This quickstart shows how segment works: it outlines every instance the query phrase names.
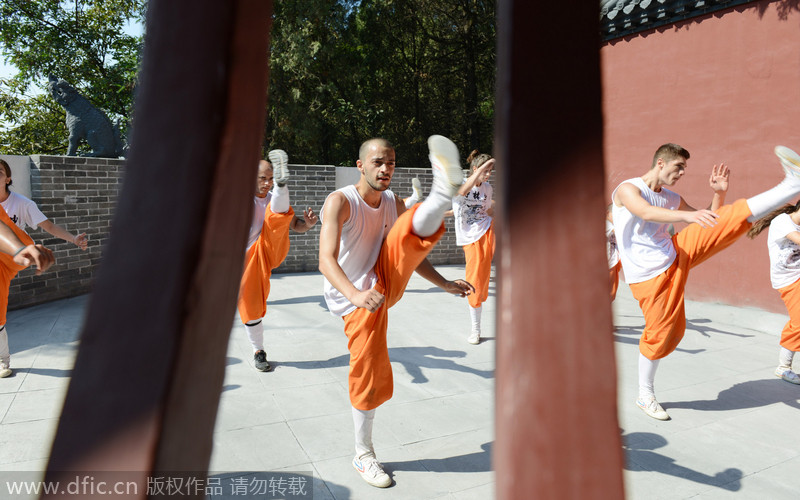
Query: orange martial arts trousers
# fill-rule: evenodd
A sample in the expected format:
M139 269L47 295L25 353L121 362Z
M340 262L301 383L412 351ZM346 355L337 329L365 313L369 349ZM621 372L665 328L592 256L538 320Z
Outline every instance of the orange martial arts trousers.
M473 285L475 289L475 293L469 295L468 298L469 305L474 308L480 307L482 303L488 299L489 285L491 272L491 266L495 248L495 235L492 221L492 224L479 240L467 245L463 246L466 261L465 272L466 281Z
M265 218L260 235L247 252L245 259L245 266L240 285L238 304L238 309L241 321L245 323L261 319L265 316L267 308L266 302L270 291L270 279L272 270L278 267L286 257L290 246L289 233L290 225L294 217L294 212L291 206L286 213L272 213L270 204L266 209Z
M445 231L444 223L434 235L422 238L412 232L412 216L419 206L419 203L401 215L394 224L382 245L375 267L377 278L375 289L385 296L385 301L378 310L372 313L362 307L344 316L350 361L348 381L351 404L354 408L366 411L374 409L391 398L393 391L393 378L387 345L388 309L399 301L413 272L426 257Z
M619 272L622 266L621 261L618 261L615 266L609 268L609 277L611 286L611 290L610 294L611 298L611 301L614 301L617 293L619 282Z
M645 319L645 327L639 343L640 352L649 359L654 360L660 359L673 352L683 337L686 328L684 297L685 285L689 270L730 245L750 228L752 224L746 220L751 214L749 207L743 198L730 205L725 205L716 211L719 216L716 225L711 228L704 228L696 223L691 224L671 238L678 254L671 267L657 276L641 283L628 284L634 297L638 300Z
M15 263L12 256L0 251L0 325L5 325L6 321L10 282L20 270L26 268ZM33 244L32 238L24 231L17 226L10 218L2 207L0 207L0 221L12 229L23 244L28 245Z
M779 291L789 313L790 319L786 324L781 334L780 345L781 346L791 351L796 352L800 351L800 279L791 284L778 290Z

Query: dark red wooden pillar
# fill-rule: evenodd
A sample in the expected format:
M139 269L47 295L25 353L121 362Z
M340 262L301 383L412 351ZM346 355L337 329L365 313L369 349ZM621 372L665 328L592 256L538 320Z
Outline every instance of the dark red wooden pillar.
M609 290L603 231L605 214L598 20L598 1L500 0L498 4L498 70L495 144L498 161L499 243L497 317L496 444L494 452L498 499L540 498L579 499L624 498L622 475L623 458L616 412L616 383Z
M109 243L92 295L77 357L45 479L56 480L70 476L60 471L131 471L142 486L154 471L206 471L212 449L212 434L223 380L228 340L242 266L254 178L264 130L268 79L268 44L273 2L261 0L150 0L148 9L145 49L136 106L131 149ZM145 487L138 490L144 499Z

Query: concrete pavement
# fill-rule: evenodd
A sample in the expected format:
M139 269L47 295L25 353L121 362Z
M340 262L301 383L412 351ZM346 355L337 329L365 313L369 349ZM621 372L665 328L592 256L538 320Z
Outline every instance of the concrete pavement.
M328 314L321 299L322 278L316 273L274 275L265 333L268 356L276 369L270 373L256 372L244 329L234 320L227 356L227 370L217 418L210 469L216 475L254 471L313 477L313 499L494 499L491 453L494 438L494 284L483 314L485 340L478 346L468 345L469 319L465 300L449 296L415 275L404 297L390 312L389 343L395 378L395 397L376 411L374 438L377 454L394 479L394 486L382 491L365 484L352 468L353 432L347 389L348 354L341 320ZM688 330L679 350L660 363L655 392L673 420L659 423L635 408L638 339L643 323L640 310L624 284L614 305L619 386L619 419L627 461L624 474L628 499L685 498L800 499L800 484L794 479L800 468L800 438L794 430L800 416L800 389L771 375L777 363L778 334L787 317L758 310L694 302L687 303ZM10 312L8 323L15 376L0 380L0 471L30 471L39 478L44 468L77 349L77 336L89 297L83 296ZM463 266L443 266L438 269L449 279L463 276ZM36 496L12 495L0 488L0 498L32 498ZM590 384L591 367L583 367Z

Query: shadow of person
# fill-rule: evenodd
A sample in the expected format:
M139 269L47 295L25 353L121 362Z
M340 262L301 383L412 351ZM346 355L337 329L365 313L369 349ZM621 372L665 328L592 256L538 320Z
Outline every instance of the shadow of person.
M719 334L728 335L741 338L751 338L756 335L750 334L739 334L704 325L709 324L713 321L706 318L701 318L699 319L686 320L686 329L696 331L705 337L711 337L711 334Z
M487 379L494 378L494 370L482 370L456 363L452 358L462 358L466 356L465 351L455 350L446 350L431 346L423 347L407 347L389 348L390 359L394 362L400 363L406 371L412 378L411 383L415 384L428 382L428 379L423 372L423 368L434 370L449 370L473 374Z
M614 340L619 343L633 345L637 345L637 347L645 325L640 326L635 326L615 327L614 334ZM705 351L705 349L686 349L678 347L675 350L679 352L683 352L689 354L697 354Z
M775 378L749 381L736 384L731 387L720 392L715 400L704 400L668 402L660 402L664 408L684 408L702 411L720 411L755 408L778 403L783 403L800 410L800 388L779 379Z
M469 473L491 471L491 454L492 442L488 442L481 445L481 451L457 456L435 459L423 459L400 462L384 462L383 465L387 472L400 471L456 472Z
M449 370L473 374L487 379L494 378L494 370L483 370L459 364L448 358L462 358L466 356L466 352L458 350L446 350L431 346L421 346L419 347L394 347L389 349L390 360L401 364L405 370L412 378L411 383L425 383L429 380L423 372L423 368L434 370ZM331 368L349 366L349 353L325 360L319 361L275 361L278 365L295 367L301 369ZM395 372L395 377L399 376Z
M636 471L642 469L661 473L702 484L713 486L730 491L737 491L741 489L741 481L743 474L741 470L736 468L728 468L711 476L676 463L674 459L653 451L666 445L667 441L664 437L653 433L635 432L622 436L623 444L626 459L625 470Z
M323 310L327 312L328 308L324 298L320 294L305 296L271 300L267 303L271 306L280 305L307 304L316 304Z

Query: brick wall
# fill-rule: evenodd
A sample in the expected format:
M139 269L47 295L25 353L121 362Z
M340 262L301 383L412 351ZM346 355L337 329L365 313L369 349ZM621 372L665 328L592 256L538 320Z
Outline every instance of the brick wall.
M32 198L48 218L74 234L86 232L89 239L89 246L86 251L52 236L41 229L27 230L34 240L54 250L57 263L43 275L36 276L33 269L25 269L19 273L10 285L9 309L17 308L83 294L90 291L92 279L101 259L102 249L107 241L118 191L122 177L124 160L35 155L31 156L30 181Z
M292 165L291 170L292 177L289 183L291 196L291 203L297 215L301 216L301 210L308 205L319 214L326 196L336 188L335 167L325 166ZM318 266L319 234L319 224L306 234L290 233L291 249L285 261L274 273L316 271ZM456 245L452 217L445 220L446 232L428 257L433 264L464 264L463 250ZM412 194L411 181L415 176L420 179L424 195L429 192L432 182L431 168L403 168L396 170L392 180L391 188L394 193L403 198Z
M42 243L55 251L57 263L43 275L37 276L32 269L22 270L11 283L9 310L87 293L91 290L92 280L100 263L103 249L108 239L117 193L121 184L125 160L31 155L31 194L41 211L53 221L74 234L85 231L89 238L89 248L85 252L39 229L28 231L37 243ZM299 217L304 206L310 206L319 214L326 196L336 188L336 166L291 165L292 177L289 184L292 205ZM318 251L319 224L306 234L290 233L291 249L285 262L273 272L280 273L317 271ZM463 250L456 245L452 217L446 220L446 233L430 255L432 264L464 264ZM402 198L411 195L411 178L419 176L425 195L429 192L433 180L430 168L396 169L391 189Z

